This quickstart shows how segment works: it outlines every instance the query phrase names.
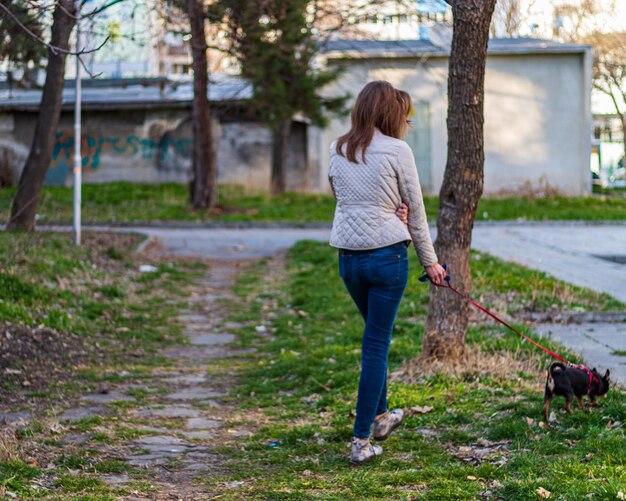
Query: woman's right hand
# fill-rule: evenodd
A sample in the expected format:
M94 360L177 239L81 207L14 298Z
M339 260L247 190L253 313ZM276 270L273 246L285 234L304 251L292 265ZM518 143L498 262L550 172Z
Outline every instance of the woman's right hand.
M432 265L425 268L428 276L434 283L440 285L444 281L447 274L446 270L437 262Z

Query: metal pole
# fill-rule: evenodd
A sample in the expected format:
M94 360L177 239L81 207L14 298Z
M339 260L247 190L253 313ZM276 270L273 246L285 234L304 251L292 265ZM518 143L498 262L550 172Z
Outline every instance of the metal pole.
M73 205L73 240L75 245L80 245L81 241L81 193L82 171L81 136L81 102L82 98L81 77L81 65L78 54L76 56L75 101L75 111L74 140L75 144L73 174L74 174ZM76 52L80 53L80 44L81 0L76 0Z

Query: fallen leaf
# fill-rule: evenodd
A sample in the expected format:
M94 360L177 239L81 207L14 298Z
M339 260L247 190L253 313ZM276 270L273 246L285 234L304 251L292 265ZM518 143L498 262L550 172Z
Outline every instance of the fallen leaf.
M411 415L418 414L418 413L422 414L430 412L434 409L432 406L413 406L415 407L411 407L407 413L407 414Z
M556 415L554 411L551 411L548 420L548 422L556 422L557 420L557 419Z
M617 496L618 499L622 500L626 499L626 495L622 491L618 491Z
M470 475L466 477L469 480L474 481L478 480L477 477Z
M533 419L529 417L525 417L525 421L526 421L529 427L532 427L536 425L536 421Z
M22 372L21 370L6 368L5 371L6 374L13 375L21 374Z
M542 421L538 423L538 426L543 429L547 429L549 428L548 424Z
M50 432L55 434L59 434L65 431L66 427L62 425L57 421L55 421L49 426L49 430Z
M300 398L300 402L303 403L308 404L312 404L318 401L321 397L318 393L314 393L312 395L306 396Z
M542 487L539 487L536 491L536 492L539 496L540 497L546 499L551 497L551 492Z

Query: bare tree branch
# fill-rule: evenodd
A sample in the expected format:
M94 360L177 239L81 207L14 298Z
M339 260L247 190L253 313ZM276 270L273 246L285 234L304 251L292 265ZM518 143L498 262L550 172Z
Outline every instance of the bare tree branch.
M103 74L102 72L95 74L90 71L83 59L80 55L77 55L78 60L90 78L96 78L102 75Z
M88 17L92 17L109 8L112 6L127 0L111 0L109 3L90 12L84 14L81 16L85 18Z
M47 42L33 32L27 27L2 3L0 3L0 9L6 13L22 31L35 40L45 46L56 55L61 53L69 55L74 55L78 56L95 52L102 48L108 41L110 37L108 35L105 39L99 46L93 49L76 51L67 50L53 45ZM61 9L65 12L66 12L66 9Z

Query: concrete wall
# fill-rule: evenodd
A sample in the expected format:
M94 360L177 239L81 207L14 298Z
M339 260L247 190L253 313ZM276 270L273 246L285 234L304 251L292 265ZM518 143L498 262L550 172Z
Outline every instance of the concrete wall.
M485 195L511 191L539 191L549 187L570 195L590 194L591 180L589 169L591 145L591 134L589 54L578 54L505 55L488 57L485 86ZM437 194L442 183L447 153L446 115L447 111L447 75L448 59L444 57L434 57L421 61L414 59L362 59L349 61L347 70L328 92L335 94L349 91L355 96L365 83L372 80L383 79L409 92L414 100L423 102L430 107L430 144L432 192ZM324 178L328 164L328 148L332 140L349 130L349 118L334 120L326 130L320 131L319 146L320 178Z
M146 183L169 182L185 183L190 179L192 139L189 109L155 109L153 110L85 111L83 115L83 180L88 183L108 182L121 180ZM254 191L270 189L271 132L261 122L224 120L213 118L213 131L217 154L218 178L220 183L238 184ZM0 112L0 173L8 171L16 184L29 150L37 113L27 112ZM312 172L308 158L306 125L294 121L287 176L288 189L295 191L318 191L317 173ZM74 139L72 113L63 113L60 121L52 162L46 177L46 184L71 185Z

